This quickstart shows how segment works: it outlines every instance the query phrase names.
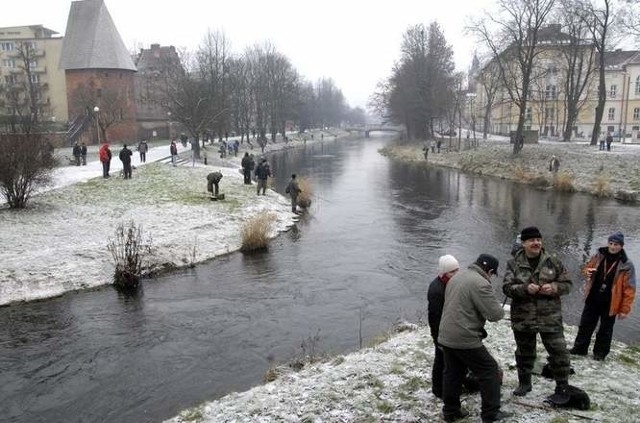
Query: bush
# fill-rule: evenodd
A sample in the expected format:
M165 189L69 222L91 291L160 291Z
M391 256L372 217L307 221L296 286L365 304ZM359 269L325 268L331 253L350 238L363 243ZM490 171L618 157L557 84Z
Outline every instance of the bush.
M109 239L107 247L112 256L115 265L114 282L115 287L122 290L134 290L138 288L142 274L142 269L147 257L151 254L151 237L144 239L141 225L137 226L133 220L127 226L123 223L117 225L115 239Z
M567 172L561 172L554 178L553 185L556 190L562 192L574 192L576 191L575 187L573 183L573 176Z
M599 174L595 180L593 186L593 194L599 197L606 197L610 195L609 184L610 186L610 179L607 175Z
M308 208L311 204L311 198L313 194L313 189L310 183L308 178L300 178L298 182L301 191L297 199L297 205L302 208Z
M53 146L37 134L0 134L0 184L0 193L6 200L10 208L15 209L25 208L31 196L38 187L45 186L51 182L51 173L57 164L53 154Z
M269 236L272 230L272 226L276 216L272 213L267 213L265 212L251 219L244 224L241 230L242 244L240 251L245 252L249 252L267 249L270 238Z

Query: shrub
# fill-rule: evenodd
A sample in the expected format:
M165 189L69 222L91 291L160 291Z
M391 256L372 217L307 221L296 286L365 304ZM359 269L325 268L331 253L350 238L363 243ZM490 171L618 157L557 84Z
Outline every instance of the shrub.
M300 178L298 182L299 187L301 191L297 199L297 205L302 208L308 208L311 204L311 198L313 194L313 189L310 183L308 178Z
M601 173L596 178L593 185L593 194L600 197L606 197L610 195L609 187L610 185L610 180L609 176Z
M130 290L138 288L142 274L143 265L147 258L151 253L151 237L143 238L142 226L137 226L133 220L126 224L122 223L117 226L116 230L115 239L109 239L107 247L112 256L115 265L114 282L115 287L122 290Z
M51 181L51 173L57 164L51 144L44 140L37 134L0 134L0 176L0 193L6 200L10 208L15 209L25 208L29 199L38 187L48 185Z
M575 192L575 187L573 183L573 176L567 172L561 172L554 178L553 185L556 190L562 192Z
M269 237L275 217L274 213L263 213L247 221L243 226L241 230L242 243L241 250L243 252L249 252L267 249L270 239Z
M521 167L520 166L516 166L514 170L515 179L518 181L525 183L530 183L528 182L532 179L532 175Z

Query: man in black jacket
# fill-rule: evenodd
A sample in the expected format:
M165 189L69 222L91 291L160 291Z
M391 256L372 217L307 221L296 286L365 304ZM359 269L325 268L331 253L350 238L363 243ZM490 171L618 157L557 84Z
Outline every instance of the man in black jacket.
M123 164L124 179L131 179L132 175L132 170L131 161L132 151L128 149L126 144L124 144L122 149L119 154L119 158Z

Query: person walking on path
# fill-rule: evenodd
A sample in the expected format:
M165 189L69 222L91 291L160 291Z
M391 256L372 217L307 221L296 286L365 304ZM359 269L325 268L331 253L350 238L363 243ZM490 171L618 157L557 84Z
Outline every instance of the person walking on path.
M595 360L604 360L609 353L616 317L621 320L626 318L633 309L636 287L635 268L624 249L624 236L622 232L617 232L608 236L608 246L599 248L596 254L591 257L583 269L583 273L586 283L584 288L585 304L581 317L577 336L570 354L587 356L592 335L596 327L600 322L593 349L593 356Z
M243 170L244 182L245 185L251 185L251 157L250 157L248 152L245 152L245 154L241 161L241 165Z
M292 212L295 213L297 212L297 203L298 195L302 192L296 179L296 174L292 174L291 179L286 187L285 192L290 195L291 201Z
M613 138L611 133L609 132L607 132L606 141L606 149L607 151L611 151L611 145L613 141Z
M554 155L553 154L549 163L549 171L553 172L555 175L559 171L560 163L559 159Z
M461 407L460 398L463 383L468 367L478 379L481 398L481 418L483 423L498 421L511 416L501 410L501 401L499 365L482 343L487 334L484 328L486 321L496 322L504 317L504 311L499 301L495 298L490 278L497 273L499 262L495 257L482 253L469 268L456 274L447 284L442 317L439 328L438 343L442 346L444 355L443 411L444 421L453 422L467 417L469 413Z
M270 177L271 173L269 165L266 158L262 158L260 163L257 167L255 172L257 180L257 195L259 195L262 189L262 195L266 195L267 181L268 177Z
M108 143L104 143L101 147L99 151L99 159L102 165L103 169L103 178L109 178L110 164L112 158L112 154Z
M81 145L81 158L82 164L84 167L87 163L87 147L85 143L83 142Z
M124 144L123 147L119 153L119 158L123 165L124 179L131 179L132 175L132 170L131 161L132 151L128 149L126 144Z
M177 157L178 155L177 146L174 140L171 141L170 147L171 161L173 166L176 167L177 165Z
M138 150L140 157L140 162L145 164L146 160L146 154L148 151L148 144L146 140L147 139L142 139L138 145Z
M443 383L444 359L442 349L438 342L438 336L444 303L446 285L449 281L459 270L459 264L456 258L451 255L444 255L439 258L438 265L438 275L430 284L428 290L428 322L430 329L431 336L434 342L435 348L435 356L432 368L432 392L437 398L442 398L443 392Z
M80 166L81 164L81 148L76 141L72 149L72 154L75 160L75 164L76 166Z
M564 336L561 303L561 296L569 293L572 287L572 283L563 264L556 256L549 253L542 248L542 236L538 228L533 226L522 229L520 236L522 247L508 263L503 283L503 293L512 300L511 309L511 324L517 348L515 354L519 385L512 393L517 396L524 396L532 390L532 372L536 357L536 338L538 333L549 355L549 362L556 384L555 393L560 394L566 393L570 369L570 359Z

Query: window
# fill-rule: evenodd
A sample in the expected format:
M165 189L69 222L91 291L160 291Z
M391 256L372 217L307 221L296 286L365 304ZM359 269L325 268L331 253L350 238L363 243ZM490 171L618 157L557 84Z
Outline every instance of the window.
M614 120L615 118L615 108L609 108L608 111L608 120Z
M633 120L640 120L640 108L636 107L633 111Z
M36 74L31 74L30 77L30 81L33 83L39 83L40 81L40 75Z
M554 85L549 85L546 87L545 98L548 99L557 99L557 87Z
M0 50L5 51L13 51L14 49L14 43L12 42L0 42Z
M639 75L636 79L635 84L635 94L640 94L640 77Z
M3 66L5 67L14 68L16 67L16 63L15 59L4 59L3 62Z
M616 96L617 88L617 84L616 86L615 84L610 86L609 97L611 98L615 98Z
M12 85L17 83L17 76L15 75L7 75L4 77L6 85L7 84Z
M532 109L529 107L528 107L525 112L525 120L531 121L530 120L532 119Z
M555 109L552 107L547 107L549 108L545 108L545 119L548 120L553 120L555 117Z
M34 59L29 61L29 69L33 69L37 68L38 63L37 60Z

